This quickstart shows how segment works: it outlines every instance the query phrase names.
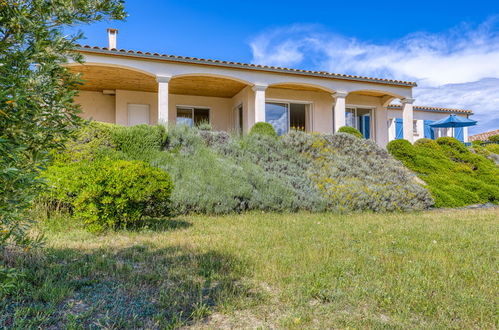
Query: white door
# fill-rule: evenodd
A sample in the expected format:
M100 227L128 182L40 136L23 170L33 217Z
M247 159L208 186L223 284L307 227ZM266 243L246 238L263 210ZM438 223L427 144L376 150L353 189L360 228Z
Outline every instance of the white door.
M131 126L142 124L150 124L150 106L147 104L128 104L128 125Z

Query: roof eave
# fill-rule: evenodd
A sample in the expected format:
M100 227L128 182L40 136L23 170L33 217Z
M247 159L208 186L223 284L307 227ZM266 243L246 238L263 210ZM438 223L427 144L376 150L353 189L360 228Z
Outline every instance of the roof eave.
M103 55L131 57L136 58L156 60L199 65L203 65L234 68L238 69L271 72L306 76L310 76L330 79L356 81L389 85L411 88L418 85L414 82L397 81L393 80L354 76L331 73L274 67L252 64L247 64L223 61L215 60L207 60L187 57L183 57L154 53L147 53L122 50L110 50L106 48L92 48L88 46L86 47L77 47L75 50L82 53L91 53Z

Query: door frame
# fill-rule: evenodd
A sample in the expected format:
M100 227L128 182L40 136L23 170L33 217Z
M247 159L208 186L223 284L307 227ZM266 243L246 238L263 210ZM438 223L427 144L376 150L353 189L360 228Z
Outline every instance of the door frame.
M357 105L355 104L346 104L345 107L345 118L346 116L346 111L349 107L349 109L354 109L355 124L355 128L358 129L357 116L357 109L369 110L371 119L370 122L370 135L369 139L375 140L376 132L376 116L375 114L376 106Z

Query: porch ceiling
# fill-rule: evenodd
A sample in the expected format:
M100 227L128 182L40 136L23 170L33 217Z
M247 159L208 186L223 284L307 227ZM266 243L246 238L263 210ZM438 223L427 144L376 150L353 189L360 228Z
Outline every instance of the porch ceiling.
M83 84L78 89L90 91L117 90L115 89L149 92L158 92L158 84L155 78L149 75L124 68L92 65L78 65L69 67L72 72L82 74ZM169 83L169 93L173 94L217 97L230 98L234 96L246 86L245 84L234 80L218 77L200 76L173 77Z
M172 79L169 84L169 90L171 94L187 95L206 96L214 97L231 98L241 91L246 85L240 82L229 79L216 77L200 76L188 76L184 77L177 77Z
M121 68L100 66L84 65L79 65L77 66L71 66L70 70L76 73L81 73L84 84L79 88L82 90L92 91L113 90L117 89L150 92L158 92L158 84L154 77L138 72Z

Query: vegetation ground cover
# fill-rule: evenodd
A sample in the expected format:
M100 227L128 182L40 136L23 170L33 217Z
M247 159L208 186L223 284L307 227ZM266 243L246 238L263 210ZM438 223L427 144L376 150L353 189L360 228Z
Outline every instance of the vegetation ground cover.
M456 139L449 137L443 137L436 140L420 139L413 145L405 140L395 140L390 142L387 147L390 153L400 160L408 168L415 172L426 184L435 199L435 207L453 207L490 202L497 204L499 200L499 169L494 160L488 158L492 152L487 150L480 152L480 147L468 148Z
M266 327L281 328L439 328L497 328L497 298L499 294L497 278L497 245L499 209L432 211L414 213L311 214L307 213L281 214L259 212L224 216L182 216L170 221L148 221L136 230L120 231L94 235L64 218L54 218L36 228L46 233L47 249L31 254L6 253L3 257L7 265L22 270L23 276L14 280L9 295L0 298L0 325L17 328L105 327L110 328L142 327L155 328L187 326L194 328Z
M108 183L86 180L81 186L77 176L72 178L66 174L73 172L85 173L85 167L103 164L118 164L123 161L135 162L139 161L169 173L172 179L171 210L178 214L227 214L255 210L285 212L307 211L318 212L326 210L340 212L369 210L380 211L421 210L429 207L434 203L427 190L414 180L414 175L374 142L343 133L333 135L315 134L293 131L281 138L268 132L274 130L269 124L256 126L249 135L241 136L184 126L165 128L161 126L142 125L131 127L95 123L91 123L76 132L76 139L67 145L66 150L54 151L54 162L42 176L48 181L49 190L39 201L53 211L53 206L65 205L67 211L103 228L122 222L118 219L109 219L104 223L89 219L86 214L105 214L111 201L122 197L103 193L95 194L96 190L115 190L102 187ZM91 200L90 213L79 212L80 206L72 201ZM87 199L87 191L98 198ZM157 209L160 202L156 199L152 205ZM144 172L152 178L152 169ZM158 185L157 190L169 188ZM67 189L71 185L76 189Z

